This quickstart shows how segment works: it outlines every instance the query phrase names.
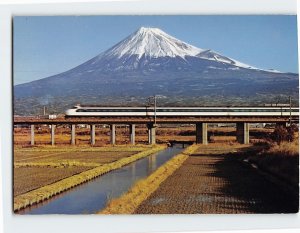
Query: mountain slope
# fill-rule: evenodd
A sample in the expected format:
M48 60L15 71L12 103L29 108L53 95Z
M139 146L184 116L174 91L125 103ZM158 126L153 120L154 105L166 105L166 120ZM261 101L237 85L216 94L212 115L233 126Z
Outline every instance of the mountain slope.
M195 47L177 39L156 28L142 28L138 30L111 48L86 62L68 71L53 76L28 83L14 86L15 107L16 113L21 114L28 108L30 112L36 113L31 106L36 105L38 109L42 105L55 103L58 112L75 103L126 104L130 102L143 104L146 97L153 94L164 96L170 103L181 104L182 100L191 101L187 104L198 104L211 98L213 100L218 99L218 105L226 102L225 98L234 100L239 98L239 102L249 103L253 97L268 100L265 96L269 96L270 101L274 101L274 96L287 95L298 96L298 74L284 73L273 71L262 70L219 54L212 50L207 50Z

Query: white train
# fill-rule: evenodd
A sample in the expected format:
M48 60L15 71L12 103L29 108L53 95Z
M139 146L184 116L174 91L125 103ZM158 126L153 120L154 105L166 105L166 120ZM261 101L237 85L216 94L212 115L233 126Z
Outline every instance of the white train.
M77 105L70 109L65 112L66 116L71 117L83 117L106 116L153 116L156 114L157 117L164 116L174 117L181 116L245 116L291 116L299 116L299 107L292 107L291 109L288 107L157 107L156 110L152 107L110 107L88 106L83 106Z

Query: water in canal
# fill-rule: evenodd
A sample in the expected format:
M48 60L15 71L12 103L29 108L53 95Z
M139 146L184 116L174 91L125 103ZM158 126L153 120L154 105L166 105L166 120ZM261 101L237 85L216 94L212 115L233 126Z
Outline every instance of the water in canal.
M109 200L116 198L127 192L136 181L149 175L160 166L184 149L178 146L174 146L139 160L121 168L110 172L90 181L65 192L39 204L24 209L18 212L20 214L93 214L105 207Z

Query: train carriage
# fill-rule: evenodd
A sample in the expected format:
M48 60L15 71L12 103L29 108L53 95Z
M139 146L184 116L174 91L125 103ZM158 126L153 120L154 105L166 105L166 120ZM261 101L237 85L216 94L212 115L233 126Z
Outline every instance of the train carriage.
M279 116L299 116L299 107L275 106L253 107L155 107L111 107L89 106L82 106L78 105L66 111L66 116L71 117L76 117L113 116L111 117L120 116L139 116L143 117L156 115L158 117L168 117L189 116L193 117L200 116L230 116Z

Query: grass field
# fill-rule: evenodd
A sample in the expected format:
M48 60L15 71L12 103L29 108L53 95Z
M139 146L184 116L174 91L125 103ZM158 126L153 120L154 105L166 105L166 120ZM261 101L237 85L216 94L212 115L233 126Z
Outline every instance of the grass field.
M14 168L14 196L17 196L52 183L56 182L60 180L82 172L90 169L93 167L69 167L65 168L43 167L20 167L18 168Z
M113 162L124 157L128 157L140 151L124 151L120 152L110 151L87 151L83 152L79 151L75 151L73 152L37 152L35 153L29 152L29 154L24 153L16 153L15 163L21 162L26 163L56 163L61 164L66 163L70 163L74 162L74 164L87 163L95 163L99 165L107 163Z

